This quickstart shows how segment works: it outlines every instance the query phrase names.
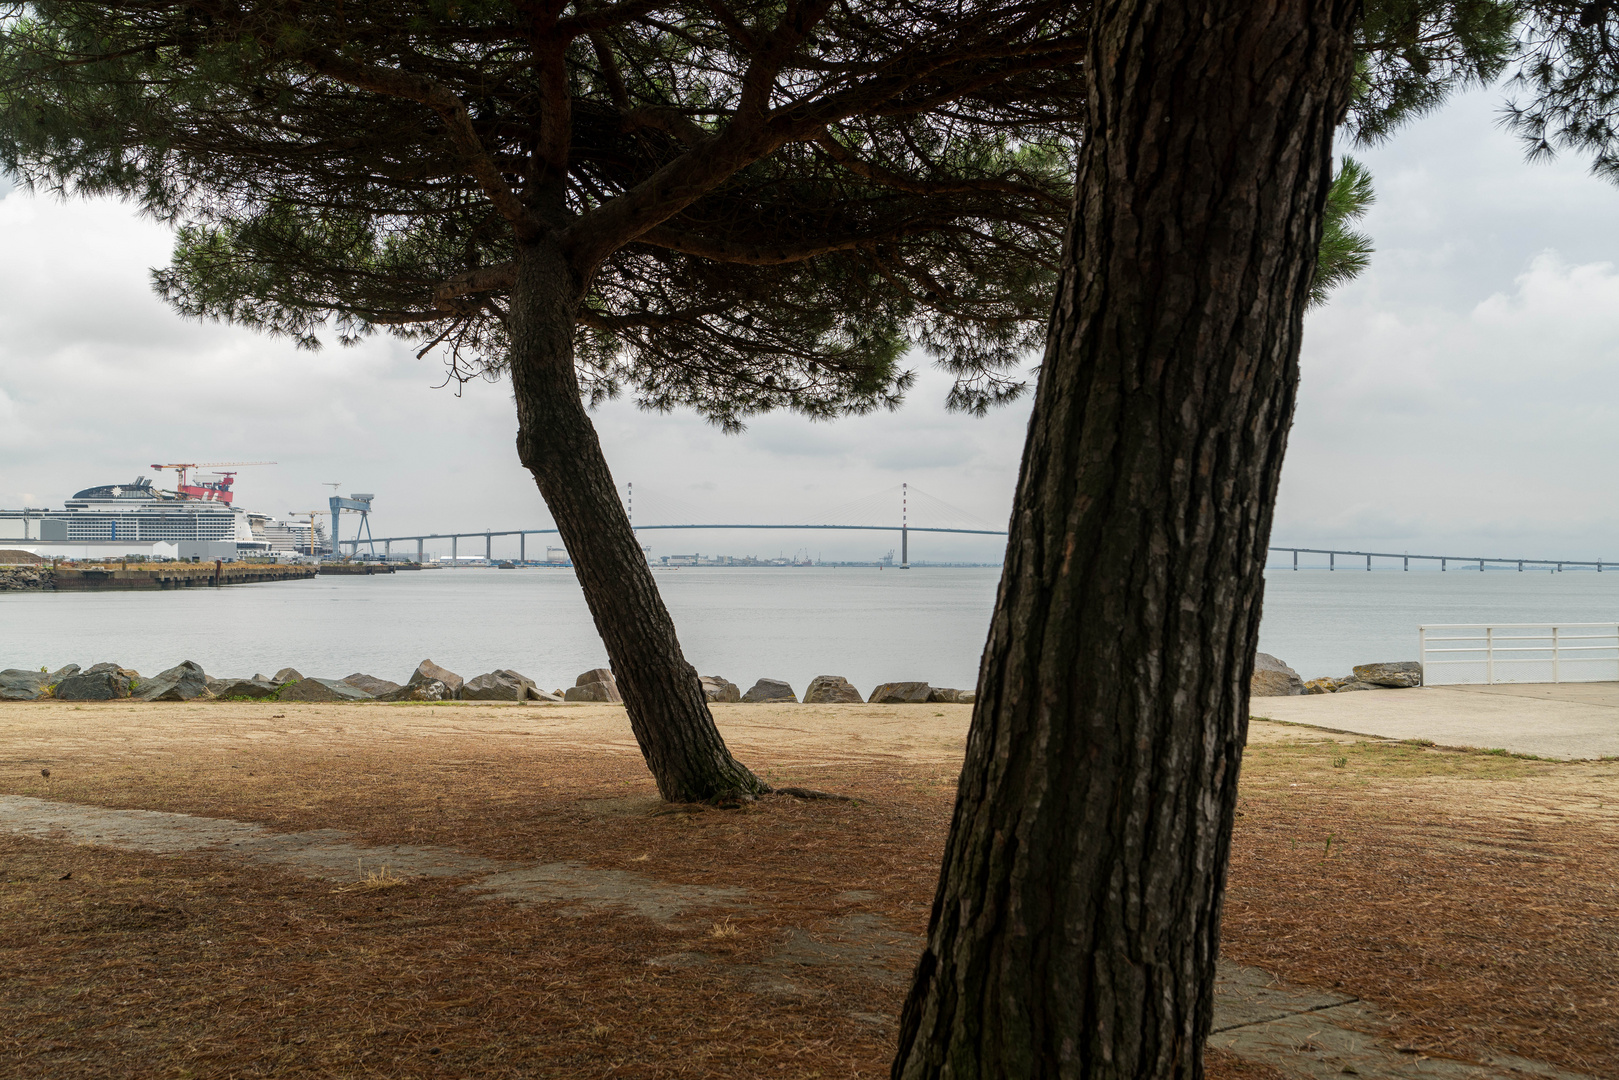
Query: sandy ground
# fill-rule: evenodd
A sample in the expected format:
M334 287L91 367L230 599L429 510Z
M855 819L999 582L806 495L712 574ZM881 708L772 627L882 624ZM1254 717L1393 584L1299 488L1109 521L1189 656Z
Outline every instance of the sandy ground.
M621 707L591 705L218 703L39 703L0 706L0 878L0 1029L0 1075L114 1076L136 1059L156 1075L443 1075L454 1062L469 1075L871 1075L884 1073L897 1007L918 951L972 708L968 706L716 705L715 718L732 749L769 779L850 793L849 804L776 799L737 812L669 808L655 798ZM1485 753L1456 753L1263 720L1252 723L1234 853L1225 968L1217 991L1215 1080L1347 1075L1458 1080L1606 1075L1619 1025L1606 997L1614 974L1600 944L1619 928L1612 869L1619 868L1619 762L1560 764ZM1490 984L1454 981L1482 949L1501 970ZM85 1037L80 1016L90 1006L106 1012L100 1036ZM298 1023L265 998L303 1002ZM207 1063L248 1062L228 1074Z
M159 757L205 749L224 753L230 746L293 744L316 751L329 750L363 734L368 741L439 739L463 735L492 740L538 738L558 748L639 755L623 706L474 703L422 704L343 704L223 702L192 703L46 703L0 704L0 770L53 755L84 755L95 761L130 755ZM959 768L972 707L966 705L712 705L712 710L727 743L744 757L751 748L768 752L773 760L810 768L818 764L896 761ZM26 749L29 761L15 756Z

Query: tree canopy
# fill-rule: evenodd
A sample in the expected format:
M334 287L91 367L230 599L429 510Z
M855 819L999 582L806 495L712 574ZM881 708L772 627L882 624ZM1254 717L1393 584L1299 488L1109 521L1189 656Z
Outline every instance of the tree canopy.
M977 412L1023 389L1013 370L1043 330L1086 112L1081 57L1089 8L1046 0L761 3L378 0L347 4L202 0L46 1L14 6L0 41L0 162L29 182L61 190L124 195L178 228L173 264L155 275L159 293L186 316L225 319L318 345L323 331L349 342L381 329L445 351L454 376L499 375L506 361L505 295L513 280L512 246L526 233L549 231L568 249L583 284L576 362L593 397L629 389L649 408L691 407L725 426L774 407L827 416L897 403L912 378L901 357L918 344L958 377L950 404ZM1494 78L1510 50L1514 5L1493 0L1373 0L1362 23L1353 133L1374 140L1466 82ZM1317 295L1363 268L1369 245L1346 227L1370 193L1363 173L1346 172L1334 191Z
M845 2L545 4L510 2L304 4L127 0L121 3L39 2L17 13L0 42L0 161L30 182L70 191L125 194L179 229L174 264L157 275L158 291L185 315L227 319L315 344L323 323L347 341L384 327L424 344L445 344L458 374L501 370L513 243L546 232L564 247L582 283L578 366L596 395L628 385L650 407L690 406L723 424L777 406L822 416L892 403L910 381L898 358L918 343L959 376L954 405L977 410L1019 389L1007 372L1037 340L1051 290L1083 107L1078 8L1051 0L988 0L947 8L922 0L876 5Z

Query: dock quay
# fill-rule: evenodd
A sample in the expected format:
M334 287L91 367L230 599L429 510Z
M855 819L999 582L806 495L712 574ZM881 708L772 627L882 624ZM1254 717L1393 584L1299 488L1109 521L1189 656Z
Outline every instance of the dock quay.
M58 564L44 569L48 582L39 586L57 590L172 589L280 581L313 578L316 574L316 566L217 561L206 563L145 563Z
M326 562L320 564L318 570L321 575L356 575L389 574L396 572L396 565L384 563L370 563ZM411 569L419 568L412 564Z

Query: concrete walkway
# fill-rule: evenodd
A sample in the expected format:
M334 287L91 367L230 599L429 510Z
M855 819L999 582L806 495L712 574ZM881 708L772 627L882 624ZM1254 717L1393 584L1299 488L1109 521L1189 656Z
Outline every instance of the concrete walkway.
M1589 759L1619 756L1619 683L1524 684L1480 686L1444 686L1252 699L1249 711L1257 717L1391 739L1425 739L1441 745L1493 748L1557 759Z

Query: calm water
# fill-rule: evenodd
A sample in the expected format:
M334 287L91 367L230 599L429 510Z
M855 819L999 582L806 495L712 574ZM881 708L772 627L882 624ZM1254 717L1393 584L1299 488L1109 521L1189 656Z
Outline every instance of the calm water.
M498 667L514 668L549 687L571 685L576 674L607 661L575 580L566 570L459 569L366 578L319 578L309 581L155 593L0 593L0 667L38 668L112 660L149 674L190 658L217 675L269 674L289 664L307 675L341 677L358 670L401 681L424 656L468 677ZM918 678L940 686L973 687L999 575L994 569L687 569L657 572L660 586L676 620L687 655L703 673L722 674L745 688L760 676L787 679L799 692L814 674L843 674L864 692L880 681ZM1603 621L1619 619L1619 573L1277 571L1270 573L1260 648L1281 657L1305 676L1346 673L1358 662L1415 658L1418 623L1482 621Z

